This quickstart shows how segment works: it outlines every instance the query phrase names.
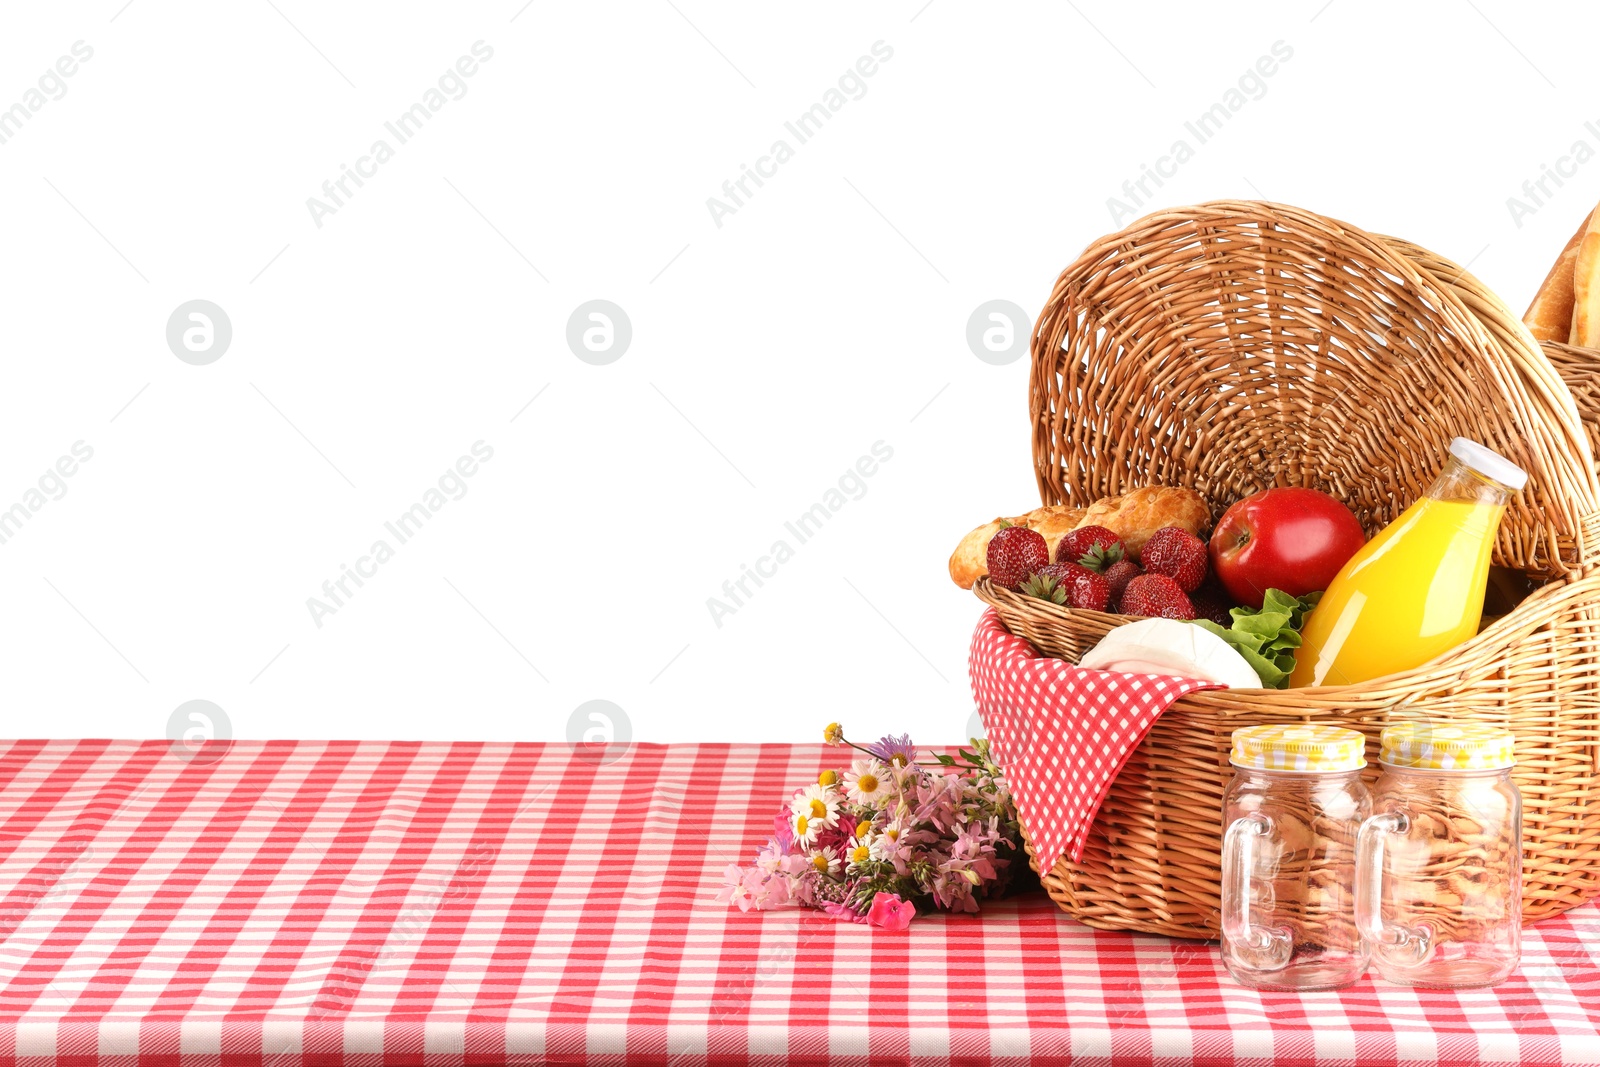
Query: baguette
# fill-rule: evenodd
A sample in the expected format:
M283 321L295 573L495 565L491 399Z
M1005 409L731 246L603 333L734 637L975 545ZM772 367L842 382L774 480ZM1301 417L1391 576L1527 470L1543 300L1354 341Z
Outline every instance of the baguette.
M1567 343L1573 330L1575 270L1580 246L1593 216L1592 212L1582 222L1556 260L1527 310L1523 320L1537 340Z
M1573 297L1569 343L1576 346L1591 348L1600 347L1600 228L1596 224L1600 219L1600 208L1591 216L1576 249L1572 287Z

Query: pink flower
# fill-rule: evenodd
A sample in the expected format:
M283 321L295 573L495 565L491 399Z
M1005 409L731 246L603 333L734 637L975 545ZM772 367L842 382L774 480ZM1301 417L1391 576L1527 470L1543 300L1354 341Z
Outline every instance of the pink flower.
M808 856L796 853L783 858L778 875L786 877L787 892L790 899L798 906L819 907L815 892L818 875Z
M956 813L962 802L962 780L956 775L923 775L917 785L917 797L918 805L913 817L914 823L927 823L942 832L953 829L956 822Z
M769 910L790 906L789 879L781 873L765 871L758 867L747 869L744 878L744 887L748 894L747 899L739 901L739 905L744 911L753 906L756 910Z
M778 871L781 867L785 853L775 839L769 839L768 843L757 852L754 865L763 871L770 873Z
M896 894L880 892L875 895L867 917L869 922L890 931L905 931L915 915L915 908L912 902L903 900Z
M819 831L814 847L815 852L829 847L842 855L847 852L854 833L855 822L842 818L833 826Z
M829 901L823 903L822 908L827 914L839 920L865 924L869 918L858 913L846 903Z
M779 846L781 854L786 854L794 849L796 844L792 821L793 817L786 803L774 816L773 825L775 839Z
M748 891L744 883L744 872L736 865L728 864L723 872L724 884L719 890L715 898L717 902L740 906L741 910L748 911L750 906Z

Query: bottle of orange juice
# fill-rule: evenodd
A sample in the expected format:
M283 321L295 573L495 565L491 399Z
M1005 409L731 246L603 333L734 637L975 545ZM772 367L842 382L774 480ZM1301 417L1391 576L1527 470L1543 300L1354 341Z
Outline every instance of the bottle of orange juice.
M1303 626L1302 642L1289 683L1290 687L1351 684L1416 667L1474 636L1480 624L1492 547L1505 506L1526 483L1527 473L1494 451L1459 436L1452 441L1448 463L1428 492L1354 554L1337 574Z

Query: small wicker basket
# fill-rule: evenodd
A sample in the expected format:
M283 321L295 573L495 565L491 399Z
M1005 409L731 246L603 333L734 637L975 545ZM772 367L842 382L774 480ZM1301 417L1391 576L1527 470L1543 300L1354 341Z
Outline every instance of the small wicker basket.
M1600 895L1600 499L1592 448L1600 446L1600 357L1583 349L1538 344L1494 294L1461 268L1415 246L1281 204L1226 201L1156 213L1092 244L1059 278L1035 328L1030 398L1035 468L1043 502L1079 505L1147 484L1187 485L1206 497L1216 514L1239 497L1276 485L1311 486L1343 499L1372 534L1427 489L1455 434L1482 441L1530 471L1530 483L1502 520L1493 561L1530 576L1534 593L1467 643L1414 670L1352 686L1309 689L1204 691L1180 699L1161 717L1114 783L1079 862L1061 861L1040 876L1059 907L1090 926L1202 938L1217 936L1221 807L1230 735L1240 725L1312 721L1358 728L1373 743L1384 724L1407 720L1476 721L1508 727L1517 738L1516 780L1525 798L1524 918L1533 922ZM1014 632L1048 654L1074 661L1125 617L1067 609L995 588L983 579L974 589Z

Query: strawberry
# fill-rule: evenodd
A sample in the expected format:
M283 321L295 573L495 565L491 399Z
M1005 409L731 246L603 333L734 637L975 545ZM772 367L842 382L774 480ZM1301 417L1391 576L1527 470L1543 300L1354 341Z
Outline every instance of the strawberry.
M1078 560L1080 564L1097 573L1106 573L1110 566L1126 558L1125 546L1120 541L1107 545L1099 542L1091 545Z
M1191 592L1198 588L1207 575L1208 548L1206 544L1193 534L1179 527L1169 526L1157 530L1146 544L1141 555L1141 563L1147 573L1164 575L1174 580L1184 592Z
M1123 592L1119 606L1122 613L1137 616L1190 620L1195 618L1194 609L1185 592L1172 578L1162 574L1147 573L1132 578Z
M1035 572L1023 581L1018 590L1022 594L1051 602L1060 605L1065 605L1068 600L1067 587L1053 575L1046 572L1051 569L1047 567Z
M1119 536L1103 526L1091 525L1073 530L1063 536L1056 548L1055 561L1060 562L1079 563L1096 570L1100 569L1099 560L1104 559L1107 564L1125 553ZM1092 565L1084 557L1098 546L1100 554L1094 557L1096 564Z
M987 567L990 579L994 584L1015 591L1028 576L1050 563L1048 546L1043 537L1035 531L1024 527L1006 525L994 534L987 547Z
M1067 602L1072 608L1101 611L1107 610L1110 597L1110 587L1108 579L1103 575L1082 567L1079 574L1074 578L1068 591Z
M1109 585L1109 602L1113 605L1118 604L1128 583L1131 579L1145 573L1137 563L1124 559L1113 563L1103 571Z
M1105 611L1109 602L1109 582L1105 577L1075 563L1054 563L1040 569L1023 582L1019 592L1073 608Z
M1086 569L1078 563L1064 562L1050 564L1040 569L1037 573L1048 575L1054 578L1062 587L1070 587L1080 574L1085 573Z

